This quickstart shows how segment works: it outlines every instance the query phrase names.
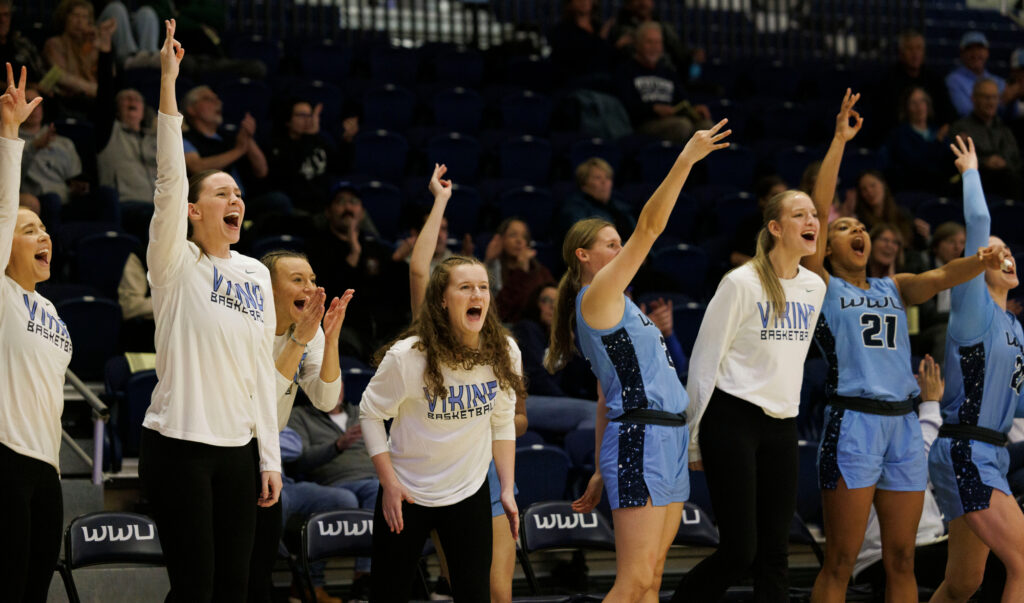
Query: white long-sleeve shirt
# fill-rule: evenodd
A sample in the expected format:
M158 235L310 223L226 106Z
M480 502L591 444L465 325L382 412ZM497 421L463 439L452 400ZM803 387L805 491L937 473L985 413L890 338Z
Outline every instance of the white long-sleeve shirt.
M48 463L59 471L59 456L64 377L72 354L71 340L65 325L58 317L53 305L36 291L26 291L7 275L0 277L0 398L0 443L16 453ZM5 271L10 259L18 212L21 157L25 141L0 138L0 272Z
M725 275L707 308L691 355L687 390L690 400L687 413L691 434L689 453L691 462L700 459L698 443L699 423L715 388L761 407L767 415L776 418L791 418L798 414L804 363L825 294L825 284L819 276L800 265L794 278L781 280L788 306L783 317L778 319L751 264L747 263Z
M342 376L329 383L322 380L320 376L325 346L325 336L322 329L318 327L315 336L306 346L297 371L291 380L286 378L275 369L275 375L277 399L277 420L279 432L286 427L299 386L301 387L315 407L325 412L333 410L336 406L342 391ZM275 337L273 355L275 359L280 355L288 343L293 327L285 333Z
M188 187L181 134L181 117L160 113L158 119L158 174L147 256L156 327L155 335L157 383L143 425L168 437L227 447L246 445L254 435L258 439L261 471L281 471L276 412L275 366L272 354L276 317L269 270L257 260L232 252L228 259L211 256L186 239Z
M515 392L501 389L490 365L478 365L469 370L442 367L441 372L448 396L444 399L433 398L426 393L424 374L426 359L423 352L412 347L420 339L415 336L398 341L390 348L364 392L360 405L361 424L368 454L372 457L388 451L398 480L410 493L416 504L431 507L452 505L474 494L484 483L492 456L491 441L496 440L515 440ZM511 336L508 340L513 366L520 375L522 370L521 353ZM382 422L393 417L389 442Z

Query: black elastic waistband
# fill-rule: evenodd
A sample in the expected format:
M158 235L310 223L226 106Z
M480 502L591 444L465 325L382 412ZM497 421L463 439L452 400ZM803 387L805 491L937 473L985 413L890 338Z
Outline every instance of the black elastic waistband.
M648 425L657 425L677 427L681 427L686 425L686 418L685 413L672 413L665 411L649 409L632 409L625 412L618 417L610 420L613 422L619 422Z
M911 413L914 409L914 404L917 397L898 402L885 401L863 398L837 396L829 399L829 404L834 407L861 412L869 414L888 416L899 416Z
M1006 446L1008 442L1008 437L1005 433L991 429L973 425L955 424L945 424L940 427L938 434L939 437L974 440L1002 447Z

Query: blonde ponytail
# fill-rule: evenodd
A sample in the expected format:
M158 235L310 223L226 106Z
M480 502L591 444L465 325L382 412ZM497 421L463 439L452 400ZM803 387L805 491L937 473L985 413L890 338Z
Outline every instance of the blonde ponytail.
M769 253L775 245L776 241L769 229L770 222L779 220L786 203L797 195L806 194L796 190L787 190L773 196L765 205L763 212L763 225L758 234L755 256L749 262L757 275L764 292L773 307L775 316L780 319L785 315L787 302L782 284L769 258Z

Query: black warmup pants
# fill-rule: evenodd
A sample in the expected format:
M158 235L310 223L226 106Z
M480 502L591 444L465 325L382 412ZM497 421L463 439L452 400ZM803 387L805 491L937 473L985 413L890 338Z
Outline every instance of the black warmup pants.
M256 513L259 488L257 449L255 439L240 447L221 447L167 437L144 427L141 440L139 470L143 492L151 503L165 557L171 589L166 601L176 603L245 602L256 525Z
M383 491L379 489L374 514L371 577L371 600L375 603L403 603L411 599L413 582L424 544L432 528L437 530L449 567L454 602L484 603L490 600L489 579L492 551L492 520L489 488L486 480L481 488L469 497L452 505L441 507L428 507L402 502L404 528L399 535L391 532L382 514Z
M48 590L59 556L63 523L62 493L57 471L48 463L22 455L0 444L0 481L3 485L3 492L0 496L0 596L0 602L44 603L47 599Z
M282 506L280 500L271 507L257 507L255 536L249 571L248 602L253 603L271 603L273 599L272 573L276 560L283 527L282 514Z
M700 425L699 442L710 495L720 534L718 550L699 564L681 579L672 602L717 602L726 590L752 572L754 579L755 601L788 603L788 550L789 530L797 502L798 446L796 418L778 419L767 416L760 407L716 389L711 398Z

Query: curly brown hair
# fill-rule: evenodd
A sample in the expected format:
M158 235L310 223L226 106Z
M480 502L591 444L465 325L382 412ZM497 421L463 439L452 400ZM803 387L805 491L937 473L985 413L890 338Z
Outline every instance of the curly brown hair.
M449 284L451 271L460 265L478 265L487 269L477 258L455 255L440 262L431 274L425 293L425 298L409 328L393 341L382 348L375 354L374 365L379 364L387 350L397 341L413 336L420 337L413 347L423 352L426 359L424 381L429 395L446 398L447 394L441 371L442 366L454 369L470 370L478 365L488 365L492 367L501 389L513 391L518 398L526 399L527 393L525 381L513 365L508 343L510 333L500 322L494 300L492 298L480 335L480 345L477 350L466 346L457 338L443 303L445 292Z

